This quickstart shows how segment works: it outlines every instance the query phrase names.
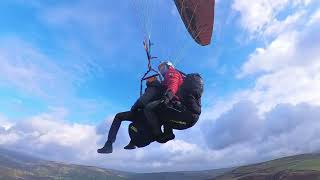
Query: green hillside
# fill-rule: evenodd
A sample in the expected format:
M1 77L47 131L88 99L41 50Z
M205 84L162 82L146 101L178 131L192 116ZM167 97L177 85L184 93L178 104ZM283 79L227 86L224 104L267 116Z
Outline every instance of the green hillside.
M15 180L19 179L30 180L85 180L120 180L128 178L126 173L94 167L82 166L65 164L61 163L40 160L26 155L11 151L0 149L0 180Z
M208 171L173 172L147 173L131 173L94 167L67 164L41 160L18 152L0 149L0 180L22 180L20 179L29 180L97 180L139 180L150 179L154 180L175 179L191 180L196 179L206 179L213 178L224 173L225 172L231 169L207 170Z
M60 163L38 159L24 154L13 151L2 149L0 149L0 180L84 180L142 180L146 179L159 180L239 180L320 180L320 154L307 154L288 157L251 165L243 166L236 168L223 169L200 171L161 172L159 173L131 173L94 167Z
M251 179L264 180L264 179L269 180L285 180L289 179L314 180L320 179L320 154L304 154L302 155L292 156L278 159L266 162L245 166L240 167L233 170L214 179L218 180L247 180Z

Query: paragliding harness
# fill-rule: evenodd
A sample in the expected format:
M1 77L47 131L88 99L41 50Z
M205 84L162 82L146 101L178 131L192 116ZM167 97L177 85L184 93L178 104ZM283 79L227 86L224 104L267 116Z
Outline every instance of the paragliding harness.
M128 131L131 141L138 147L144 147L148 145L152 142L154 141L153 135L151 131L151 128L146 124L146 120L144 114L144 112L140 110L141 111L136 112L136 116L135 114L136 121L132 122L128 127Z
M182 76L183 78L183 82L179 89L178 93L181 98L181 103L185 106L191 105L189 106L189 110L195 114L199 114L201 112L197 112L200 110L195 110L193 105L187 104L194 101L190 100L192 99L195 99L198 107L201 107L201 99L204 89L204 83L202 78L200 74L198 73L191 73L187 74L181 71L176 69Z
M204 83L202 78L200 74L198 73L192 73L188 74L184 74L184 79L183 83L180 88L180 92L181 92L183 97L190 95L194 96L196 99L200 99L203 93L204 89Z
M182 103L188 107L189 105L189 110L194 113L200 115L201 111L201 99L204 89L204 83L202 78L200 74L198 73L191 73L189 74L184 74L184 80L179 90L180 95L182 99ZM194 105L187 103L193 102L192 99L195 99L197 104L197 106L195 107ZM200 109L194 109L197 107Z
M204 85L203 80L200 74L196 73L194 73L186 74L178 70L182 75L184 80L182 84L179 89L178 94L179 98L180 98L178 102L171 102L171 104L168 108L175 111L181 113L181 112L185 112L187 111L191 113L194 118L195 118L193 123L188 123L184 121L171 119L169 118L166 123L172 127L174 129L183 130L191 127L197 122L198 118L201 113L201 97L203 93Z
M136 117L138 120L131 123L128 128L128 132L131 140L137 147L144 147L148 145L154 141L155 139L152 132L150 127L144 122L146 122L144 118L145 118L143 111L139 111L138 113L137 111L137 117ZM184 79L184 81L179 90L180 96L181 94L183 105L185 102L189 102L188 98L195 98L198 103L198 106L201 107L201 98L203 91L203 86L204 84L201 76L197 73L186 74L178 70L182 75ZM170 120L169 125L174 129L179 129L181 130L186 128L180 128L182 127L186 127L185 124L186 122L174 120ZM170 106L167 108L169 108L176 111L181 112L181 109L174 106Z
M143 92L143 81L144 81L150 78L159 76L161 81L161 77L158 71L153 68L151 62L152 60L157 58L158 57L153 57L151 54L151 46L154 44L152 44L150 39L145 39L143 43L145 51L146 51L146 53L148 61L148 69L146 73L145 73L141 79L140 84L140 96L142 96ZM153 73L151 72L155 73L155 74L148 76L149 73Z
M139 110L141 111L137 112L137 117L136 117L138 120L129 124L128 128L128 132L131 140L137 147L144 147L148 145L152 142L154 141L153 134L150 127L146 124L146 121L143 111ZM158 58L151 55L151 48L152 44L150 39L148 38L143 41L144 48L146 52L148 63L148 69L141 79L140 82L140 96L144 95L143 94L143 81L147 80L150 78L159 76L160 80L162 80L162 79L159 72L152 67L152 60ZM150 75L149 76L150 73L154 73Z
M145 124L141 123L131 123L128 128L129 134L131 140L136 146L140 148L140 147L144 147L148 145L152 142L153 142L153 135L149 127L148 129L147 126Z

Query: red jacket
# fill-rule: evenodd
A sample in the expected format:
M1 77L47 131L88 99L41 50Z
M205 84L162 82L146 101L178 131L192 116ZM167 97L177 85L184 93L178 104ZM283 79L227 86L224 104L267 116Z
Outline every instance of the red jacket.
M178 91L183 82L183 78L180 72L171 67L169 67L169 68L165 75L164 79L163 84L167 91L169 90L173 92L173 93L175 96Z

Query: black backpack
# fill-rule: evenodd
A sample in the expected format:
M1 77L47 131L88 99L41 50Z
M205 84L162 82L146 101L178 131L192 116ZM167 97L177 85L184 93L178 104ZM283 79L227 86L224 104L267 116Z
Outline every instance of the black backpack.
M153 135L151 131L151 128L146 125L146 124L135 122L134 122L130 124L128 128L129 134L130 137L134 144L138 147L144 147L148 145L152 142L153 142Z
M204 83L202 78L200 74L196 73L191 73L189 74L184 74L184 81L179 90L180 96L182 99L182 103L191 111L197 114L200 114L201 112L201 99L204 89ZM196 102L196 104L194 104L194 103L194 98Z

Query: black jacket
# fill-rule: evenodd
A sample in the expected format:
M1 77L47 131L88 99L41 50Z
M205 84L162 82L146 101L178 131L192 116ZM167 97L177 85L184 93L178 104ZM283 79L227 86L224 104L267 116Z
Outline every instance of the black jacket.
M155 100L160 98L162 96L163 92L163 87L160 81L157 80L150 83L148 81L146 84L147 86L143 95L137 99L137 100L132 107L131 110L135 111L135 110L144 108L148 103Z

